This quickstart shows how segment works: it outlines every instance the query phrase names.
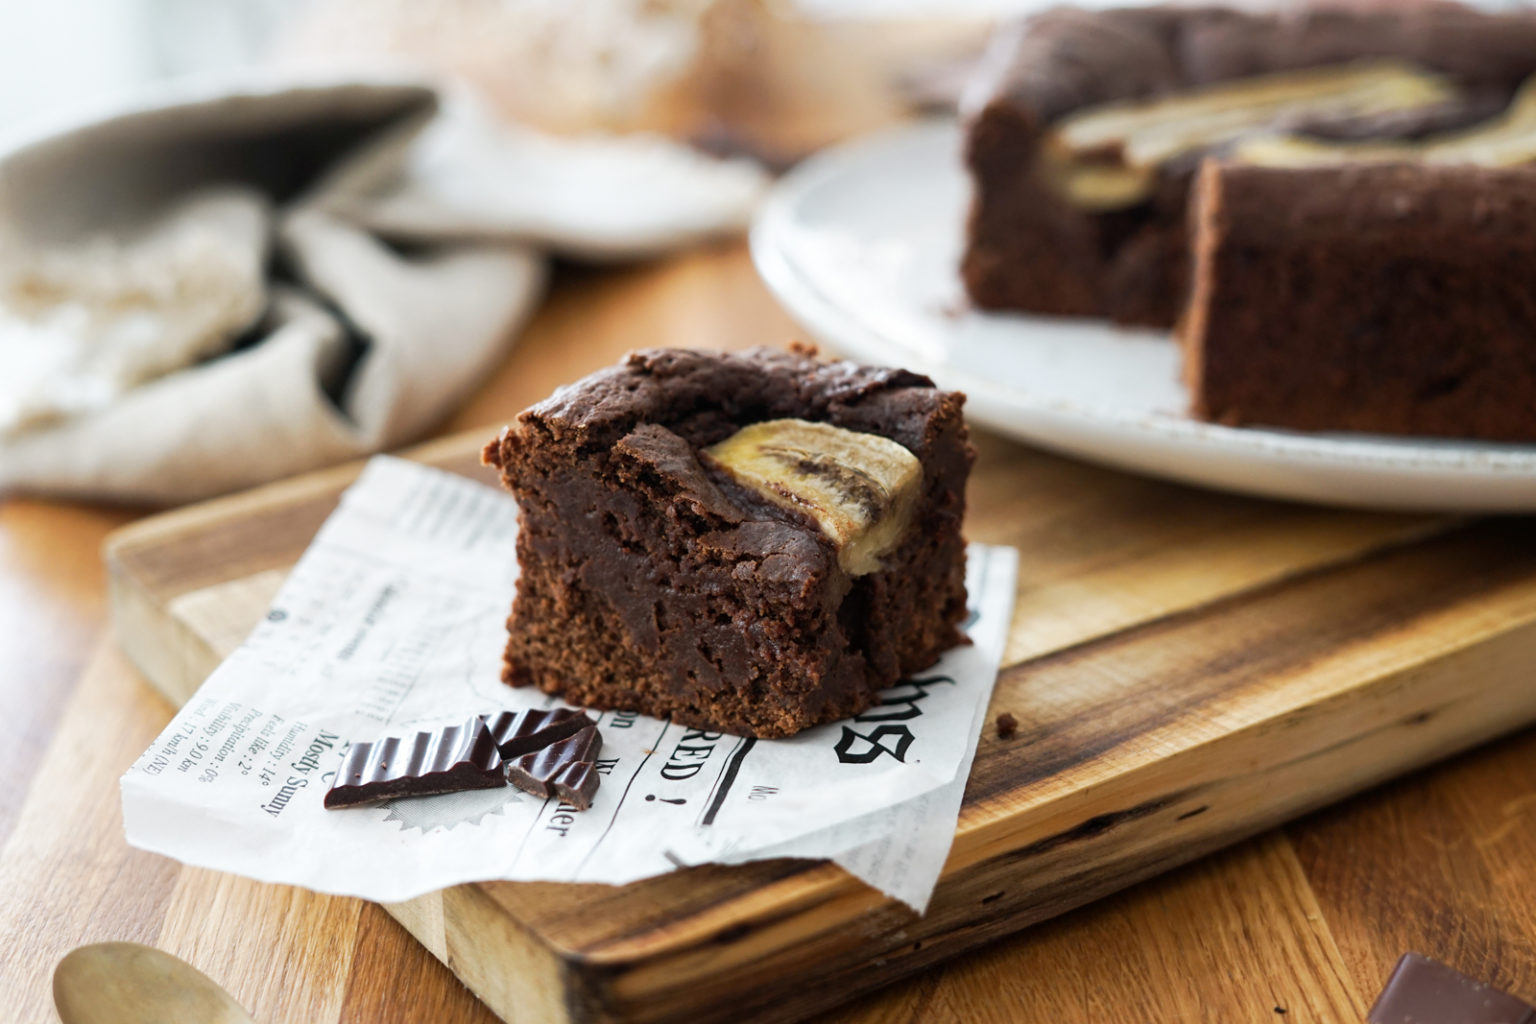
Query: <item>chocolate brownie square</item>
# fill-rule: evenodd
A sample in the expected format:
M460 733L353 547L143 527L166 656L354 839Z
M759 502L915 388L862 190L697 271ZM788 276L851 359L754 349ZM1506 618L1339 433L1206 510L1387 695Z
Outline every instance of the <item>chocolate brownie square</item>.
M1536 167L1495 168L1376 163L1291 169L1212 162L1201 171L1196 203L1199 225L1193 294L1182 334L1194 414L1226 424L1536 441L1536 237Z
M519 579L509 627L503 679L511 685L533 685L577 704L670 716L681 724L748 736L779 737L859 712L875 703L878 691L927 666L963 638L958 626L965 612L964 487L973 458L962 413L963 397L910 372L817 361L807 353L758 350L737 354L649 349L563 389L525 412L483 451L520 504Z

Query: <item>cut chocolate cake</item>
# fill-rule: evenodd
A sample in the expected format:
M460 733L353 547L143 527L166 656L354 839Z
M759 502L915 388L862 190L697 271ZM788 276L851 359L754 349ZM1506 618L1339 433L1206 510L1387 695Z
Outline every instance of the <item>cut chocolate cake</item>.
M1413 140L1467 127L1499 114L1522 81L1536 71L1536 14L1491 13L1440 3L1370 10L1326 9L1264 15L1217 8L1159 7L1096 11L1054 9L1000 33L967 101L966 163L976 186L961 273L969 294L978 307L1105 317L1126 323L1171 327L1183 308L1188 286L1188 204L1191 182L1201 159L1270 135L1299 135L1319 140ZM1302 145L1288 144L1290 162Z
M483 452L520 503L519 582L509 626L504 679L512 685L535 685L572 703L670 716L682 724L748 736L778 737L864 710L904 674L922 670L962 638L958 625L964 614L964 487L973 457L961 412L963 398L906 371L820 363L806 354L757 350L740 355L652 349L578 382L525 412Z
M1409 163L1352 163L1304 168L1276 168L1210 161L1201 172L1196 202L1199 225L1192 297L1183 329L1186 374L1196 415L1228 424L1536 441L1536 167L1487 168Z

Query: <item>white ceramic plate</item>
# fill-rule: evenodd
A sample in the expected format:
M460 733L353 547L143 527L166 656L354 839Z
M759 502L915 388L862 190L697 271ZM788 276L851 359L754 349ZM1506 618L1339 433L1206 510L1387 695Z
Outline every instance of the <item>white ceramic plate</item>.
M983 313L967 310L957 270L968 185L959 164L960 133L952 122L925 124L854 142L818 155L784 178L761 209L751 236L758 271L787 310L819 343L864 362L905 366L967 393L971 420L1018 439L1109 465L1215 488L1303 501L1381 508L1460 511L1536 511L1536 446L1227 428L1189 419L1176 346L1163 332L1122 330L1097 321Z

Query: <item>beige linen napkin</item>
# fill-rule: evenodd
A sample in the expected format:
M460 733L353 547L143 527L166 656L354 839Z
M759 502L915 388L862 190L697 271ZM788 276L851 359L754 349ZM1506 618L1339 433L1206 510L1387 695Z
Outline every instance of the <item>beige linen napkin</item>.
M21 491L155 503L189 501L407 443L446 416L494 369L539 299L547 249L587 257L644 256L745 225L766 178L751 164L714 162L661 139L550 139L500 125L478 113L472 98L419 84L378 82L323 86L232 88L180 97L86 124L0 154L0 493Z

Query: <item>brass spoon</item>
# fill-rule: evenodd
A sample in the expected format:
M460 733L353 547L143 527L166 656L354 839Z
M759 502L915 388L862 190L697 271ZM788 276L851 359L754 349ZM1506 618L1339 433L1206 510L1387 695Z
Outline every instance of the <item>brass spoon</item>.
M126 942L107 942L78 947L62 959L53 974L54 1001L63 1024L255 1024L252 1018L217 984L183 960L152 947Z

